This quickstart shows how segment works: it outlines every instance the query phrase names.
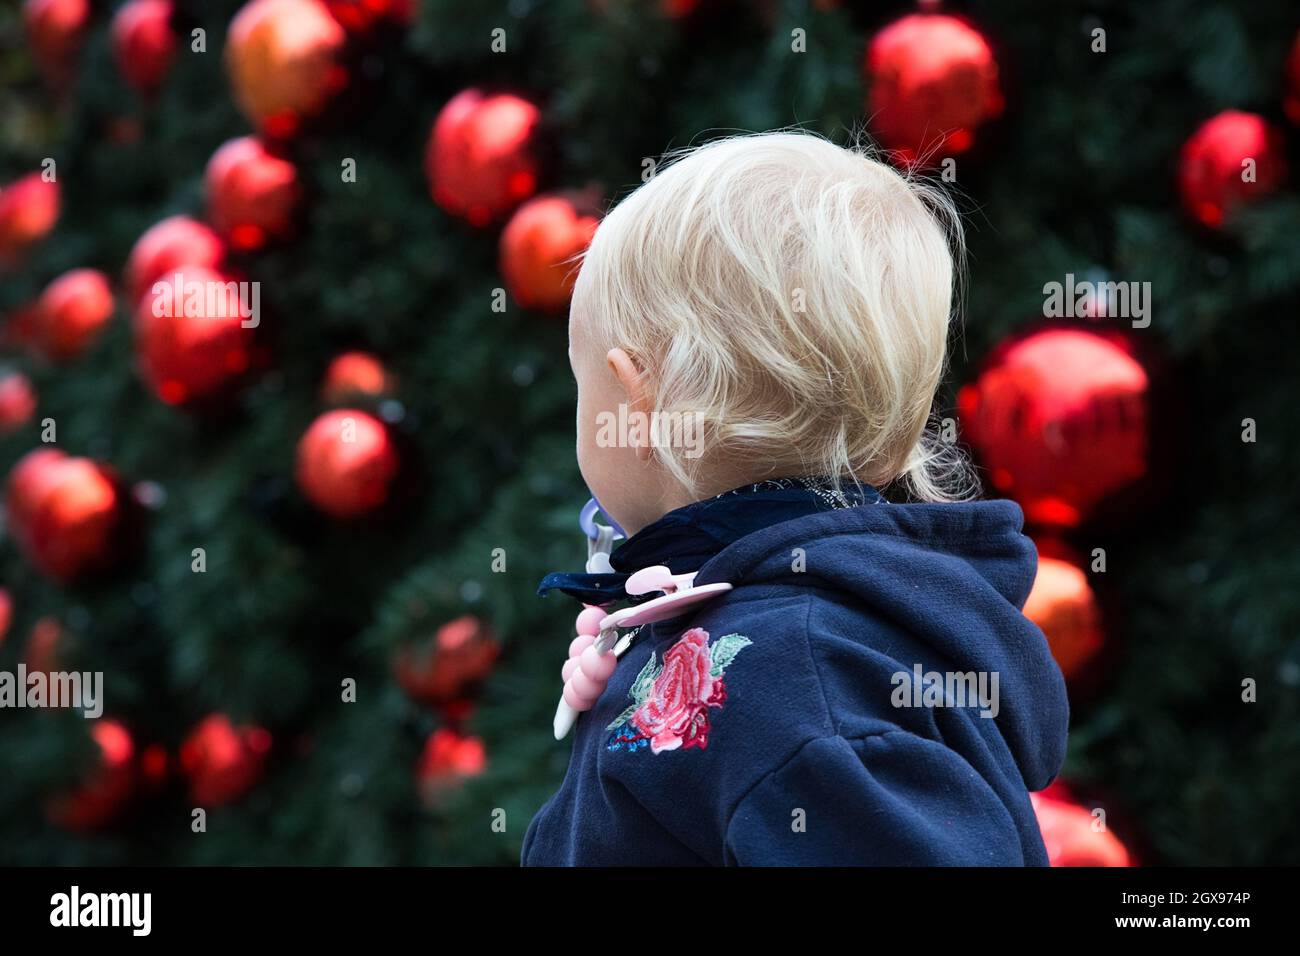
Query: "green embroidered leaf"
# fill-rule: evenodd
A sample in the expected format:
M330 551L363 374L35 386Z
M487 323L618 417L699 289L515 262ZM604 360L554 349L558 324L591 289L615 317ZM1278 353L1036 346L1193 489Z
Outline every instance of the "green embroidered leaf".
M719 638L710 648L710 657L711 661L710 674L713 678L721 677L726 669L742 649L749 645L753 642L742 635L733 633Z
M661 671L661 667L657 660L656 655L652 652L630 688L629 695L638 705L648 697L654 683Z
M629 706L611 722L606 726L605 730L616 730L629 720L639 707L639 703L634 703Z

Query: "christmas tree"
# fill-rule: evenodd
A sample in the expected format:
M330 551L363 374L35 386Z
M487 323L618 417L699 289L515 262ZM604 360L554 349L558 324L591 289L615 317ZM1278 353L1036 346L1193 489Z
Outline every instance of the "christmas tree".
M0 565L0 671L103 673L102 718L47 707L0 710L0 862L30 864L514 864L530 817L562 780L569 750L549 733L577 604L534 595L543 574L583 563L564 310L571 279L562 262L583 247L597 216L651 174L666 151L727 133L799 126L847 144L865 128L901 163L919 162L966 210L971 274L949 389L936 413L977 448L990 492L1020 496L1051 571L1033 607L1070 679L1074 713L1066 780L1139 862L1252 864L1300 861L1293 795L1300 786L1300 517L1295 506L1297 379L1284 325L1300 290L1300 207L1281 170L1300 163L1300 15L1286 3L953 2L943 38L894 29L916 6L808 0L592 0L351 3L344 0L31 0L0 10L0 316L0 465L8 486ZM1043 328L1045 285L1070 278L1151 284L1145 317L1084 296L1076 315L1122 367L1141 370L1141 427L1124 419L1121 444L1066 432L1084 464L1026 476L1049 452L991 428L983 377L1035 356L1006 349ZM213 302L157 313L156 279L236 283L234 318L216 319ZM966 58L953 87L920 105L907 97L918 44ZM1108 511L1097 502L1144 484L1146 496ZM1249 117L1197 133L1226 110ZM1023 399L1042 406L1055 378ZM1089 862L1126 860L1110 847Z

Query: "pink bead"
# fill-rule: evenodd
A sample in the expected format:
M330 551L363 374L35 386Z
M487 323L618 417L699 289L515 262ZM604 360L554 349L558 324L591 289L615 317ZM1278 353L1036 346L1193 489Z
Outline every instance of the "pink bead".
M580 635L590 635L595 636L599 634L599 625L607 613L603 608L588 605L576 618L575 626L576 632Z
M608 651L602 654L593 646L585 649L578 659L582 673L590 679L603 685L608 681L616 666L618 660L612 651Z
M567 686L572 686L580 696L593 702L600 696L604 689L606 683L591 680L580 668L572 674Z
M583 711L590 709L593 702L582 697L571 682L566 684L562 695L565 702L569 704L574 710Z
M574 671L578 669L580 657L571 657L563 664L561 674L563 682L568 682Z
M595 635L583 634L579 634L571 643L569 647L569 657L578 657L585 649L593 644L595 640Z

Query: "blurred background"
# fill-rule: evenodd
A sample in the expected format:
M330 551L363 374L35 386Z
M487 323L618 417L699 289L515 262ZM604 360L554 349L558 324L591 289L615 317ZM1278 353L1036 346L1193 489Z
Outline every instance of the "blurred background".
M1300 161L1300 11L1289 2L978 2L931 5L815 0L5 0L0 17L0 467L6 477L0 559L0 673L104 672L104 717L8 706L0 710L0 862L23 864L515 864L529 818L562 780L569 750L549 732L576 603L533 595L540 577L584 562L564 316L572 277L562 263L585 246L601 213L652 173L663 151L726 133L798 125L846 143L864 129L889 156L943 182L967 213L971 276L950 382L936 413L979 460L988 493L1019 500L1043 561L1026 613L1044 628L1070 685L1074 721L1064 778L1035 802L1056 865L1300 863L1300 529L1295 322L1300 281L1300 204L1286 170ZM158 318L156 280L245 282L252 317L223 316L217 299Z

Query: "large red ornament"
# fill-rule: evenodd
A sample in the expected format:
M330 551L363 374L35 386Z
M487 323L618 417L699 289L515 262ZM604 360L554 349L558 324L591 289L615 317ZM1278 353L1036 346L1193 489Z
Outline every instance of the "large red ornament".
M1095 816L1089 809L1074 802L1058 784L1038 793L1031 793L1030 798L1037 817L1050 865L1054 867L1128 867L1134 865L1132 855L1120 840L1105 826L1104 817Z
M974 142L975 132L982 124L999 116L1004 108L997 63L989 43L979 31L961 19L944 14L920 13L902 17L879 31L868 45L864 67L868 86L868 121L884 146L906 163L929 162L967 150Z
M12 259L28 247L43 239L55 225L60 211L60 189L57 182L45 180L41 173L31 173L0 188L0 262Z
M29 379L25 374L16 371L0 372L0 436L11 434L28 423L35 411L37 402L36 393Z
M141 235L131 250L125 271L125 281L129 305L135 306L156 281L160 279L171 281L175 272L183 266L203 267L213 270L219 269L224 257L224 246L219 236L208 226L186 216L176 215L158 222Z
M161 279L141 298L135 316L136 349L142 378L160 400L173 405L193 404L222 392L252 367L256 322L254 304L236 280L207 268L187 266Z
M251 0L236 14L227 33L226 62L236 102L254 125L269 135L281 137L294 135L304 120L317 114L346 82L346 72L339 63L339 55L346 39L345 31L320 0Z
M245 251L260 248L269 240L282 238L291 232L301 195L297 169L289 160L272 154L258 137L246 136L227 141L212 155L205 172L205 187L210 218L213 224L235 249Z
M136 788L137 774L134 743L128 730L119 721L103 718L95 721L90 732L97 747L96 763L88 776L74 791L52 798L47 808L47 815L58 825L77 832L98 829L115 821L128 804Z
M446 211L480 227L500 218L537 190L536 132L540 117L537 106L512 94L489 95L473 88L464 90L445 105L437 117L426 147L425 168L434 200Z
M89 0L25 0L23 13L29 44L42 68L50 80L57 82L64 80L83 41L90 17L91 9Z
M1183 146L1178 166L1178 183L1184 205L1193 216L1208 227L1218 227L1238 208L1262 198L1276 189L1285 176L1284 145L1280 133L1258 114L1226 110L1203 123Z
M129 0L119 8L112 21L111 34L114 55L119 68L130 85L143 94L152 95L161 85L175 58L177 50L177 38L171 24L173 10L171 0Z
M295 473L297 484L307 498L320 509L337 518L354 518L376 510L387 502L391 488L399 469L399 457L392 438L383 423L365 412L354 409L338 409L319 415L298 442Z
M121 489L111 470L87 458L71 457L59 450L46 448L31 451L12 467L6 502L11 533L30 562L44 573L66 584L85 574L112 565L123 529L124 512Z
M1104 641L1100 609L1085 572L1076 562L1066 559L1064 550L1057 546L1040 547L1037 576L1023 609L1023 614L1043 631L1053 655L1068 683L1074 681L1095 658L1102 648Z
M466 615L441 625L430 643L422 647L402 646L394 657L394 672L398 683L406 694L418 702L433 706L448 704L462 697L489 674L500 652L499 643L491 631L475 616Z
M101 272L91 269L76 269L64 274L49 284L38 300L35 315L34 344L41 353L55 361L65 361L75 358L93 344L114 314L115 302L108 278Z
M404 27L412 24L415 17L417 0L323 0L331 14L350 33L363 35L382 23L393 23Z
M504 229L500 241L500 268L512 296L522 307L546 310L560 310L567 306L576 280L577 264L572 260L588 247L599 223L599 217L581 211L569 198L556 195L533 198L519 208Z
M392 391L394 384L391 377L382 362L372 354L360 351L350 351L334 357L327 369L322 387L322 397L328 403L339 404L360 396L374 398L382 396Z
M440 728L429 737L416 769L416 783L425 805L436 806L441 802L465 780L481 774L486 766L486 752L482 741L476 737L463 735L449 728Z
M190 798L202 807L214 807L232 802L247 793L261 777L272 742L270 732L256 726L234 726L226 714L214 713L200 722L182 742L179 753L180 770L187 779Z
M1053 328L1036 331L1006 342L991 355L977 379L959 391L958 406L966 433L996 490L1018 500L1030 522L1063 527L1074 527L1104 499L1128 487L1147 474L1149 376L1119 338L1086 329Z
M1286 90L1283 104L1285 112L1291 121L1300 124L1300 31L1296 36L1286 63Z

